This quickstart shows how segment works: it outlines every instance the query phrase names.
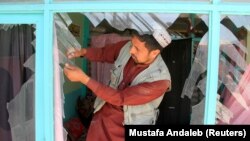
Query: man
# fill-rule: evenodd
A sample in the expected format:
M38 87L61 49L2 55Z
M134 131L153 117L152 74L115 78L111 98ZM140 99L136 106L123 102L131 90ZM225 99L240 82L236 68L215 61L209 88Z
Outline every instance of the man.
M158 113L158 107L162 99L165 92L170 89L171 81L168 69L160 55L160 51L170 43L171 39L167 32L156 31L153 35L145 35L133 34L131 41L124 41L102 48L91 48L78 50L72 53L68 54L69 58L84 56L91 61L97 61L114 63L114 67L111 71L111 76L110 85L106 86L92 79L79 68L68 64L65 65L64 72L67 77L72 81L76 82L80 82L92 90L97 97L94 106L95 110L93 119L89 128L87 137L87 141L124 141L124 125L139 124L155 124Z

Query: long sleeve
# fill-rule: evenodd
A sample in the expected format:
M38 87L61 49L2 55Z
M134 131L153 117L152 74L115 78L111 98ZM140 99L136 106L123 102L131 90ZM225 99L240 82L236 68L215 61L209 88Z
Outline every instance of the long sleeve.
M121 49L128 41L128 40L124 41L121 41L117 43L113 44L108 44L110 45L105 46L102 48L91 48L91 47L87 49L87 52L85 56L88 60L93 61L105 62L110 63L114 63L114 62L118 56Z
M124 90L117 90L102 84L92 79L86 85L99 97L109 103L113 105L121 106L124 105L137 105L144 104L159 97L160 96L165 93L170 85L170 81L164 80L157 81L149 83L142 83L138 85L125 88Z

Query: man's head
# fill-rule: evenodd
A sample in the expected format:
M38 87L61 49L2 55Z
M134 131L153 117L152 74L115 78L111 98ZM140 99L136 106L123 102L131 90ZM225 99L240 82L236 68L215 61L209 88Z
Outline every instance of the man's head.
M146 35L133 34L131 41L132 43L130 50L130 53L135 62L139 64L151 64L154 60L160 53L163 48L159 45L159 44L154 38L152 35L144 34Z
M130 48L130 53L135 62L139 64L151 64L154 60L160 53L163 48L155 39L152 35L144 34L145 35L140 35L137 33L133 33L132 36L131 43L132 41L131 50Z

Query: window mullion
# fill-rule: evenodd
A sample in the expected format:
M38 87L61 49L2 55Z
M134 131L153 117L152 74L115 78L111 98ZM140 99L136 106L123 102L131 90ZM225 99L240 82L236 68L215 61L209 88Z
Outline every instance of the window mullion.
M54 76L53 71L54 70L53 63L53 18L53 14L49 8L45 4L44 15L44 57L44 69L43 67L44 73L44 89L45 87L44 94L44 102L45 100L44 109L44 114L45 112L44 119L44 131L46 140L48 140L53 141L54 139L54 78L53 80Z
M207 75L206 94L205 112L204 117L204 124L215 124L216 106L217 87L218 79L218 74L219 54L219 50L220 30L220 14L219 12L214 10L215 11L211 11L209 21L209 33L208 52Z

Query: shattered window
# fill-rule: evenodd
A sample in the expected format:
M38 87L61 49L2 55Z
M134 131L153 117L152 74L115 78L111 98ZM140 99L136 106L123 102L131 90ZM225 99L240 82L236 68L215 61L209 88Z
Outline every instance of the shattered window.
M72 101L73 98L68 93L77 92L81 89L81 85L70 82L64 77L63 70L63 64L68 63L75 65L83 69L95 80L104 84L109 85L110 77L110 70L113 64L105 63L87 62L87 67L83 66L85 58L73 59L73 60L66 58L66 51L73 51L84 47L97 48L101 48L107 45L131 39L131 31L135 30L140 34L153 34L156 29L165 30L170 34L172 41L168 47L162 51L161 55L168 68L171 75L172 84L171 91L166 93L162 102L159 107L160 113L156 124L179 124L183 123L192 124L203 124L205 103L207 61L208 21L208 15L204 14L180 13L181 14L159 13L93 13L58 13L54 15L54 47L54 62L55 70L61 73L54 73L57 80L55 84L56 93L60 94L64 93L65 99L60 97L64 102L62 114L64 113L64 128L70 135L70 131L67 125L78 116L69 111L72 111L76 108L71 106L73 102L79 104L79 100L76 99ZM84 91L85 97L80 93L75 93L75 97L81 98L91 106L95 97L92 92L87 89ZM89 113L93 112L91 108L83 104L81 108L84 108L80 112L80 118L88 119Z
M206 15L201 15L203 14L197 15L193 14L188 20L191 21L190 30L190 35L192 38L192 49L190 54L192 55L191 60L191 62L190 71L189 71L183 87L182 89L181 98L183 99L187 98L190 99L190 105L191 109L190 114L190 122L185 122L185 124L189 124L194 125L198 124L199 125L204 123L204 117L206 89L207 64L208 50L208 16ZM186 112L183 110L181 110L181 112Z
M217 113L217 120L218 124L250 124L249 109L250 102L249 104L250 96L249 98L250 90L250 81L249 77L250 69L250 58L248 54L250 52L249 45L250 16L238 15L224 15L221 17L220 48L219 68L218 81Z
M1 79L0 92L1 96L0 101L0 130L1 140L12 141L31 141L35 140L35 105L34 101L35 95L34 91L35 65L35 29L36 29L35 25L30 25L22 24L18 25L4 24L0 24L0 81Z

